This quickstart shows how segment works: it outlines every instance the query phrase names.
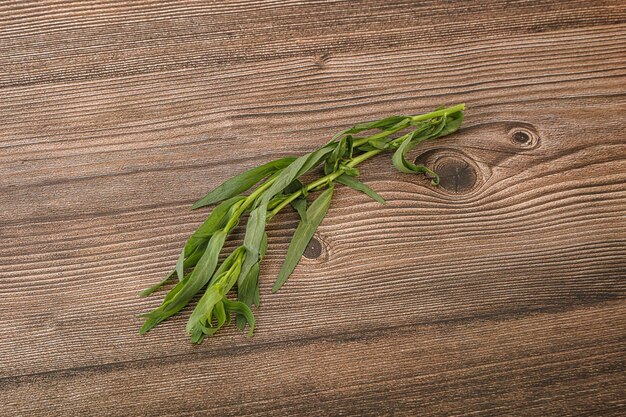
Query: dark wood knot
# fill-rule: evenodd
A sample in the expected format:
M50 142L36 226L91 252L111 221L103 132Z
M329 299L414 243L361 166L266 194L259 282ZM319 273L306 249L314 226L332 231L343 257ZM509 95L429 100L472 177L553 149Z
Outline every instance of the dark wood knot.
M440 186L448 191L456 193L465 193L471 191L475 186L477 179L477 174L475 169L465 160L454 156L447 156L439 159L434 166L434 171L440 176Z
M440 182L439 187L449 193L456 194L466 194L476 189L481 179L480 171L477 165L466 155L459 151L451 149L432 149L418 156L415 160L415 164L422 164L428 167L437 173L440 178Z
M531 139L530 135L527 132L523 131L515 131L512 135L512 139L514 143L522 145L528 143Z
M532 149L536 148L540 145L540 141L539 136L533 126L527 123L519 122L515 123L511 123L509 127L509 136L511 141L516 147L526 149Z
M310 241L305 249L303 256L310 259L317 259L322 255L323 249L322 243L314 236Z

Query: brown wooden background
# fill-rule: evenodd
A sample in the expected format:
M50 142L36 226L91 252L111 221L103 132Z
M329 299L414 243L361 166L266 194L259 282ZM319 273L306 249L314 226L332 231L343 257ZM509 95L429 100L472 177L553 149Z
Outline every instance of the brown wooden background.
M0 12L0 415L256 415L625 415L626 409L626 8L623 1L354 1L325 2L267 1L1 2ZM162 296L138 299L137 292L161 278L172 266L185 239L207 213L187 210L195 199L227 177L281 155L302 153L326 142L331 134L356 122L399 113L417 113L457 101L469 104L463 132L417 149L414 155L443 174L442 188L434 189L422 178L396 173L386 156L363 165L363 178L390 202L383 207L350 190L341 188L313 246L281 293L269 293L297 217L291 214L278 217L271 227L270 249L262 273L262 300L255 337L248 339L232 327L200 346L190 346L183 330L188 311L141 338L137 315L158 305Z

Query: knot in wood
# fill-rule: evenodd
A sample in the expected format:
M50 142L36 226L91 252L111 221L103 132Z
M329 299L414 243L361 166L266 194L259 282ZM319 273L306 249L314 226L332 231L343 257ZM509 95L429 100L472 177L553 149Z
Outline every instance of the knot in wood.
M468 156L457 150L436 148L427 151L419 156L415 159L415 164L427 166L439 175L440 180L439 189L451 194L467 194L475 190L482 182L482 176L476 163Z
M322 254L323 250L322 243L314 236L310 241L305 249L304 253L304 257L310 259L315 259L319 258Z
M521 122L515 122L510 124L509 130L509 134L510 140L516 147L526 149L532 149L537 148L540 144L540 140L536 130L532 125L527 123Z
M456 156L445 156L438 159L434 165L434 171L440 176L440 186L449 192L458 193L465 193L471 191L474 187L477 181L478 176L474 167L468 161Z
M527 132L523 131L514 131L512 135L512 139L515 143L523 145L524 144L528 143L531 139L530 135Z

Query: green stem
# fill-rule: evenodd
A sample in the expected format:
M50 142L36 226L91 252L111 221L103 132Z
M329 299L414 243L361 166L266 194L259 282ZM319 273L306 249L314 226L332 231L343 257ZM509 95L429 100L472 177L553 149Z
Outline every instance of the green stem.
M258 197L266 190L271 186L276 179L276 177L272 177L269 179L248 196L233 214L226 225L224 229L228 232L236 225L239 218L245 211L255 200Z
M420 115L412 116L411 119L414 122L426 120L436 117L442 116L448 114L454 113L465 109L465 104L459 104L454 106L434 111L430 113Z
M367 137L355 140L352 147L356 148L372 140L384 138L390 135L406 128L409 124L408 120L407 122L396 127L392 129L386 130L380 132Z

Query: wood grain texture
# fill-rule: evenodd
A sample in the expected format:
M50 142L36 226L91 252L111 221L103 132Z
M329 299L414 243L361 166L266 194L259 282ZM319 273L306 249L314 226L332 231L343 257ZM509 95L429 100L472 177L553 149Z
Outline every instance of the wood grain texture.
M62 2L0 3L0 334L0 415L623 415L626 411L626 127L626 9L622 2L362 2L153 2ZM416 149L413 156L442 173L442 187L432 189L423 178L398 174L384 155L364 165L362 178L389 201L384 207L351 190L339 189L317 236L319 243L277 295L270 292L296 221L294 213L277 216L270 228L270 246L261 277L262 307L257 310L257 331L251 339L230 328L199 346L190 346L184 333L185 312L140 338L138 314L159 305L159 296L141 300L136 294L170 270L185 239L207 213L187 211L193 200L229 176L276 157L310 150L352 123L393 114L424 112L442 103L467 102L466 122L461 132Z

